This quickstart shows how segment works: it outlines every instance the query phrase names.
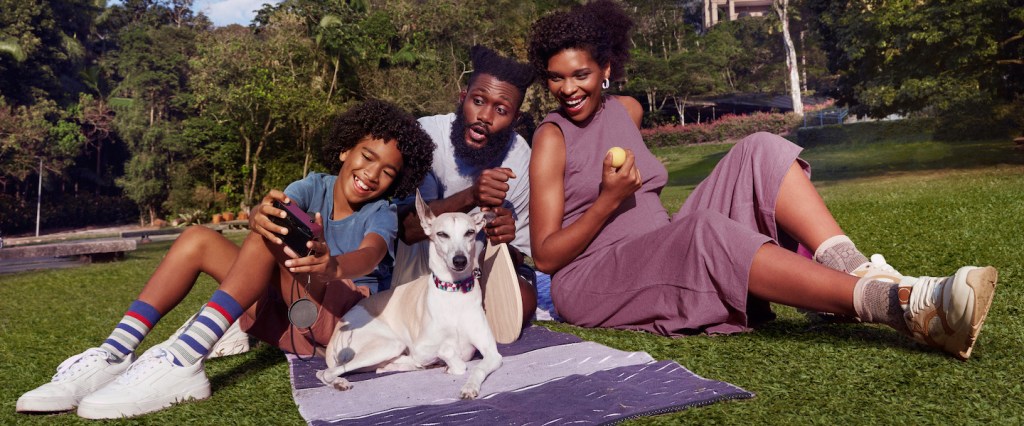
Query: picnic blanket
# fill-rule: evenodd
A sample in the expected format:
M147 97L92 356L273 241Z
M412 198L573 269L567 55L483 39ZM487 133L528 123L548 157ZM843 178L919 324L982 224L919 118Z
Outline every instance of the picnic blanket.
M480 397L474 400L459 400L458 394L467 377L446 374L442 368L396 373L359 373L346 376L353 385L352 389L342 392L321 383L315 376L316 371L327 367L322 358L303 360L288 354L293 395L301 415L311 425L358 424L400 425L405 424L497 424L508 425L531 424L537 425L574 423L591 424L613 423L640 416L666 413L726 400L752 398L754 394L728 383L701 378L673 361L657 361L645 352L625 352L538 326L526 328L520 339L511 344L498 346L503 358L503 366L490 375L482 385ZM470 371L480 359L468 362Z

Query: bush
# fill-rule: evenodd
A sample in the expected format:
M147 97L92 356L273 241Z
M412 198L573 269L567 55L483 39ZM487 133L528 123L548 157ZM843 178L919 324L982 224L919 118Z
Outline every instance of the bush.
M40 226L41 230L48 230L132 223L139 219L139 209L135 203L124 197L108 196L82 195L80 196L66 196L49 199L44 197L41 205ZM4 236L29 233L34 232L36 221L36 201L16 198L9 195L0 195L0 210L3 214L1 222L3 227L0 231Z
M934 119L920 118L898 120L863 122L819 127L801 128L796 132L796 143L802 147L810 147L843 143L868 143L880 140L907 142L923 141L929 139L935 125Z
M801 120L796 114L760 113L755 113L750 115L724 115L719 120L709 123L701 123L682 126L662 126L650 129L642 129L641 133L647 145L651 147L662 147L726 141L741 138L756 132L768 132L778 134L786 134L800 124Z
M1019 107L1015 107L1011 104L998 103L982 97L964 101L947 110L936 113L935 140L946 141L960 141L994 139L1010 137L1018 131L1016 122L1019 117Z

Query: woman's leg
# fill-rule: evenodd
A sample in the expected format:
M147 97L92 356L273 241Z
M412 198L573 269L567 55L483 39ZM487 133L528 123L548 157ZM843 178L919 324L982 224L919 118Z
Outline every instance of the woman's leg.
M813 251L830 238L844 233L826 206L823 200L800 165L795 161L789 168L782 181L776 201L776 218L778 225L800 242Z

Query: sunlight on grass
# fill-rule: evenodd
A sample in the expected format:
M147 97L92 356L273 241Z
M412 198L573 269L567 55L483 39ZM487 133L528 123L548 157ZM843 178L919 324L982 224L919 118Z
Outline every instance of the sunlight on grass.
M670 339L639 332L585 329L550 322L542 325L624 350L648 352L657 359L672 359L705 377L727 381L758 394L753 400L727 402L666 415L635 420L630 424L1017 424L1024 423L1024 366L1019 362L1024 335L1024 255L1024 162L1020 151L1001 141L959 144L913 141L899 143L857 144L809 149L802 155L813 164L815 182L836 218L863 251L884 253L888 261L906 274L947 275L966 264L991 264L1000 269L1000 286L990 315L971 360L965 363L919 346L879 325L813 323L789 307L776 307L779 319L750 334ZM169 248L169 243L151 243L128 255L124 261L53 271L0 275L0 370L5 382L0 394L0 424L88 424L72 414L24 417L13 412L17 396L49 379L59 361L103 340ZM251 353L210 361L207 366L215 394L207 401L192 403L133 420L109 423L302 424L291 396L286 362L280 352L263 345ZM670 184L661 195L670 215L731 145L726 144L654 150L670 171ZM155 328L144 348L163 340L210 296L216 283L203 276L190 296Z

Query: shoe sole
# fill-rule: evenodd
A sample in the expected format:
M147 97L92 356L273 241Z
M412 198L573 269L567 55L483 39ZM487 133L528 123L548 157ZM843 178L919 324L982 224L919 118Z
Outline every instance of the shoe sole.
M482 268L482 277L485 281L484 288L484 307L487 320L497 343L506 344L514 342L521 334L523 322L523 312L522 299L518 276L512 263L506 244L493 245L488 241Z
M966 360L970 357L974 345L990 309L998 279L998 273L995 268L989 266L980 268L974 267L964 267L972 269L966 274L966 285L972 289L974 297L974 307L970 324L970 331L964 339L951 339L946 342L945 349L961 360Z
M58 413L70 411L75 409L77 404L73 402L69 403L57 403L53 401L39 400L24 400L20 399L16 403L16 412L21 413Z
M115 419L132 417L162 410L179 403L202 400L210 397L211 391L209 382L174 396L171 400L154 400L131 404L82 404L78 406L77 416L88 419Z

